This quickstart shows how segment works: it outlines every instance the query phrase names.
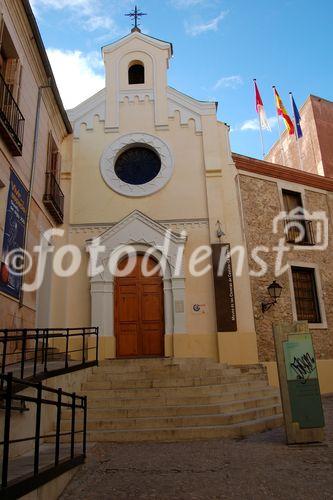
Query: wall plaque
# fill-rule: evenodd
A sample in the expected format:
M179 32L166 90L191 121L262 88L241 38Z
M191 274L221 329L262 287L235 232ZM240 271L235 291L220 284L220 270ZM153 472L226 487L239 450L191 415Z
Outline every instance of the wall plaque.
M192 305L192 313L198 315L203 315L207 314L208 311L207 304L197 303Z
M217 332L232 332L237 331L237 326L236 307L233 280L232 263L230 253L230 244L212 244L212 257L214 281L217 328Z

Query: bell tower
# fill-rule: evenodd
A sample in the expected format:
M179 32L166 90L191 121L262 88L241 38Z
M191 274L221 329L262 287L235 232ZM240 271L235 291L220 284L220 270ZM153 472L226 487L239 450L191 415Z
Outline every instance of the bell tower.
M172 54L172 44L143 34L138 26L138 17L145 14L138 12L137 7L134 12L126 15L135 18L135 23L129 35L112 44L105 46L102 50L106 76L106 117L105 126L106 130L117 132L121 126L120 119L120 105L126 98L130 100L137 97L143 101L147 95L154 104L154 112L155 128L168 128L167 78L167 72Z

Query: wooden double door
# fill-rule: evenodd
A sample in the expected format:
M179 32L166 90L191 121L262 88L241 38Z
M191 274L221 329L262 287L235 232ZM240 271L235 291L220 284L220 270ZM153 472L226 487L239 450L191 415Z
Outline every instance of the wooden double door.
M129 269L134 265L133 270L126 276L117 277L115 283L115 322L117 357L131 357L164 356L164 312L163 281L159 271L158 266L154 259L150 258L144 267L151 271L155 268L157 269L152 276L145 276L143 270L143 256L139 255L130 259L126 259L119 264L119 269L123 271L127 265ZM135 265L131 260L135 258Z

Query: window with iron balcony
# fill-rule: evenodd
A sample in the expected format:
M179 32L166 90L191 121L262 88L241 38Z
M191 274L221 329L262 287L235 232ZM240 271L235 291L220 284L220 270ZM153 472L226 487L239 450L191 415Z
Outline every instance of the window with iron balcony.
M284 230L286 237L286 241L291 244L309 246L316 244L312 221L305 218L304 214L304 210L301 193L283 189L282 191L284 207L288 214L284 221L285 228Z
M22 67L17 53L7 28L2 19L0 21L0 135L13 156L21 156L23 147L24 126L25 122L24 118L19 108L18 103L20 89L21 71Z
M60 187L61 157L59 150L51 132L49 134L48 148L47 167L46 174L45 191L43 199L44 204L57 224L63 224L64 206L64 195Z

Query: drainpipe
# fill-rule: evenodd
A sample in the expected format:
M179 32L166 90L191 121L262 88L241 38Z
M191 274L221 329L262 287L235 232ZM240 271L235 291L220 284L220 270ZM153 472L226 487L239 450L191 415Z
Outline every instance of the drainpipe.
M28 229L30 220L32 198L36 163L38 147L39 137L39 130L40 118L41 106L43 90L45 89L52 88L51 81L49 78L49 83L46 85L39 86L38 91L37 107L36 112L34 133L33 150L31 166L28 196L27 214L24 235L23 243L23 247L24 251L26 250L28 233ZM20 292L19 303L19 308L23 308L23 298L24 294L22 288L23 280L22 280ZM25 251L23 257L22 269L25 270Z

